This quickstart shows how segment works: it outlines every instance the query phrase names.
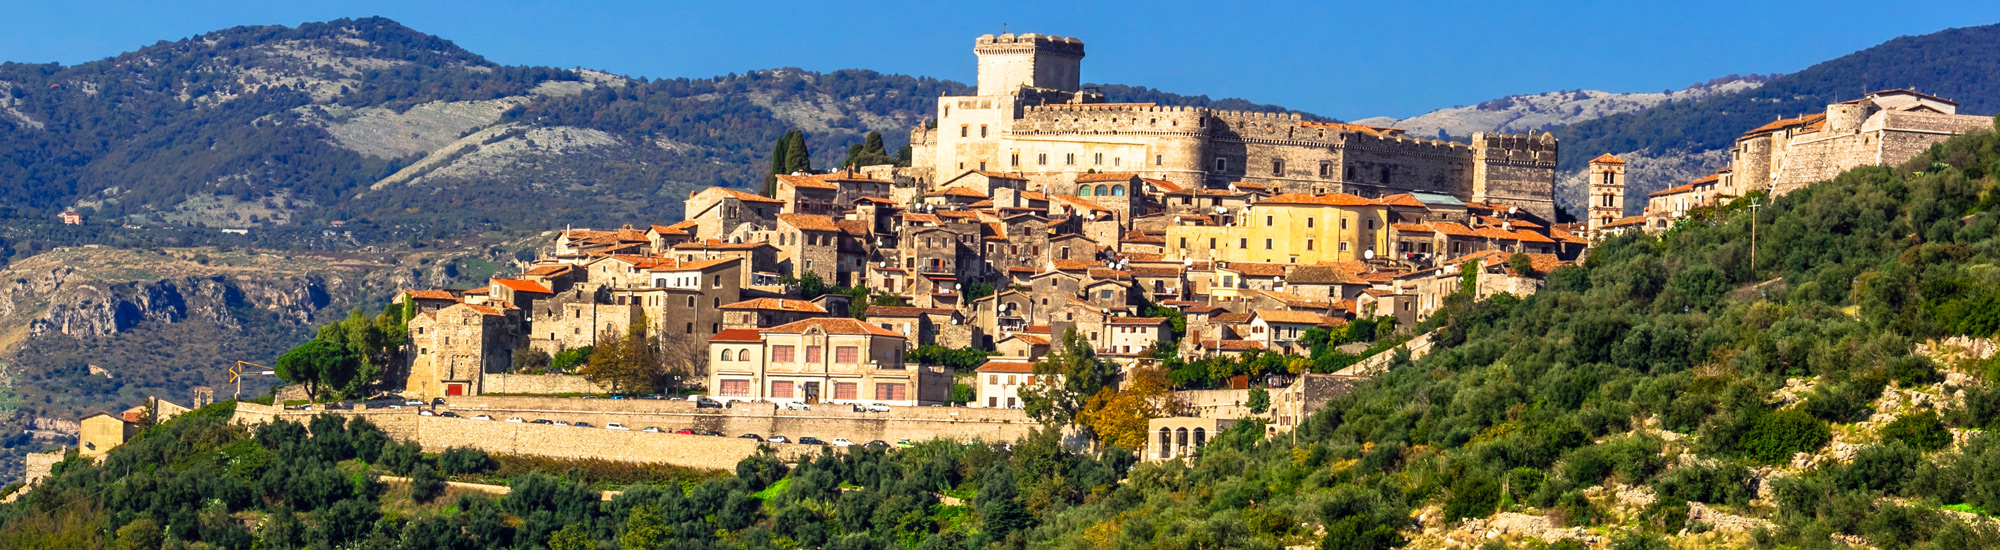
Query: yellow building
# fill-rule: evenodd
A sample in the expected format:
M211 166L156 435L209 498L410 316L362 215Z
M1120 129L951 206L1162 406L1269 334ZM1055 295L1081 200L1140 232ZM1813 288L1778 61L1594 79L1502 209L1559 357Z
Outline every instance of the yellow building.
M1389 251L1388 206L1379 201L1341 193L1319 195L1283 194L1251 204L1239 212L1225 213L1222 226L1171 225L1166 228L1165 257L1175 259L1304 264L1364 260L1370 250L1380 255Z
M99 456L124 443L137 431L134 425L117 416L106 413L98 413L80 420L79 455L87 457Z

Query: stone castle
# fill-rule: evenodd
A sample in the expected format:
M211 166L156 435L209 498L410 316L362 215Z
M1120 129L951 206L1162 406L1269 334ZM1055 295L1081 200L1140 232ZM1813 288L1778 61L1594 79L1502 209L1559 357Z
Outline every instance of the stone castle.
M1554 135L1478 133L1466 144L1408 136L1401 129L1304 120L1296 114L1235 111L1144 103L1106 103L1103 95L1079 85L1084 44L1076 38L1025 33L980 36L974 46L979 68L977 95L940 97L935 124L914 128L911 137L917 179L939 181L980 169L1025 175L1033 190L1064 195L1082 195L1073 185L1078 175L1093 172L1129 172L1191 188L1225 188L1236 181L1264 185L1279 193L1343 193L1372 198L1414 191L1453 196L1462 200L1515 207L1551 221L1556 218L1552 192L1558 148Z

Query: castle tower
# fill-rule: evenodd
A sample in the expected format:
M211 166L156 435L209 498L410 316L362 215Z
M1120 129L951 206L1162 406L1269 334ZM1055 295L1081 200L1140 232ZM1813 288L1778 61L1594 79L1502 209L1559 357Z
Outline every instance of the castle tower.
M1607 153L1588 162L1588 206L1587 210L1589 231L1594 236L1603 227L1624 216L1625 175L1626 165L1625 161Z
M978 60L978 96L1012 95L1022 86L1072 92L1080 90L1080 61L1084 56L1083 42L1077 38L1042 35L1034 33L1017 35L1009 33L998 35L983 35L976 40L975 50Z

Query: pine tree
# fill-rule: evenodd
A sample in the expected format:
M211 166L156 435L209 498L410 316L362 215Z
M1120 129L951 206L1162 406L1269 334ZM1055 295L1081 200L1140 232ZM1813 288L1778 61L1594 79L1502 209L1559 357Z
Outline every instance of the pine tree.
M886 156L886 151L883 142L882 135L877 131L871 131L866 135L864 144L863 151L877 156Z

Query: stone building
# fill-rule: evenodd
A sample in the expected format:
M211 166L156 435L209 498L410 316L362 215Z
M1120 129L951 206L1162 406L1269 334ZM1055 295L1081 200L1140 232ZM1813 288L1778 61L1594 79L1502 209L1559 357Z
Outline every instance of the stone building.
M1286 194L1248 205L1233 224L1205 225L1184 222L1166 227L1165 256L1169 258L1280 263L1315 263L1362 260L1389 251L1388 207L1379 201L1346 194L1322 195Z
M782 210L785 203L777 199L720 187L711 187L702 191L691 194L685 203L684 219L694 223L693 236L696 241L718 239L728 235L744 224L769 224Z
M410 345L416 353L409 355L404 395L425 397L442 396L479 395L484 374L508 372L512 365L512 354L522 336L519 310L503 310L485 305L459 304L428 314L420 314L408 322Z
M778 215L776 236L781 272L785 272L788 264L790 274L801 278L810 273L816 275L826 284L831 285L843 280L837 240L841 233L841 228L835 224L833 219L825 215L788 213Z
M1955 135L1994 128L1991 117L1956 114L1957 102L1906 89L1872 92L1859 99L1828 105L1826 112L1779 120L1751 130L1738 138L1731 152L1732 184L1719 192L1738 197L1751 190L1768 190L1780 195L1860 166L1898 164Z
M811 301L782 298L756 298L722 305L723 319L723 329L758 329L772 327L810 318L829 316L829 310Z
M1557 144L1552 134L1474 134L1470 146L1406 135L1399 129L1309 121L1295 114L1232 111L1141 103L1107 104L1101 94L1080 88L1078 76L1085 47L1079 39L1027 33L981 36L975 43L980 85L974 95L941 97L934 125L912 129L914 167L935 174L958 174L970 169L1021 172L1037 190L1060 190L1088 172L1130 172L1192 190L1221 189L1242 181L1278 192L1345 193L1371 197L1416 190L1447 194L1471 200L1514 205L1554 219L1553 186Z
M973 405L991 408L1022 408L1020 390L1037 382L1032 361L1016 360L990 360L975 370L978 380L978 398ZM1059 378L1051 374L1050 378Z
M815 403L880 403L910 406L943 400L935 395L940 384L948 397L951 376L947 373L904 363L905 339L899 334L855 319L815 318L754 332L758 346L750 346L751 331L735 328L710 338L710 392L717 399Z
M1596 235L1602 228L1624 217L1625 173L1626 165L1625 161L1607 153L1590 161L1588 165L1588 198L1590 202L1588 207L1587 220L1589 224L1589 234Z
M1147 447L1139 452L1144 460L1155 461L1194 457L1199 448L1204 446L1222 432L1234 427L1238 420L1221 418L1187 417L1150 418L1148 425Z
M1716 204L1723 198L1718 189L1720 185L1721 174L1712 174L1689 183L1648 194L1645 215L1647 219L1646 227L1648 231L1662 231L1671 227L1674 221L1686 216L1689 210Z
M1318 411L1333 398L1350 393L1354 390L1356 380L1350 377L1329 374L1303 373L1289 386L1271 394L1271 414L1272 421L1267 427L1267 432L1272 435L1292 431L1306 419Z

